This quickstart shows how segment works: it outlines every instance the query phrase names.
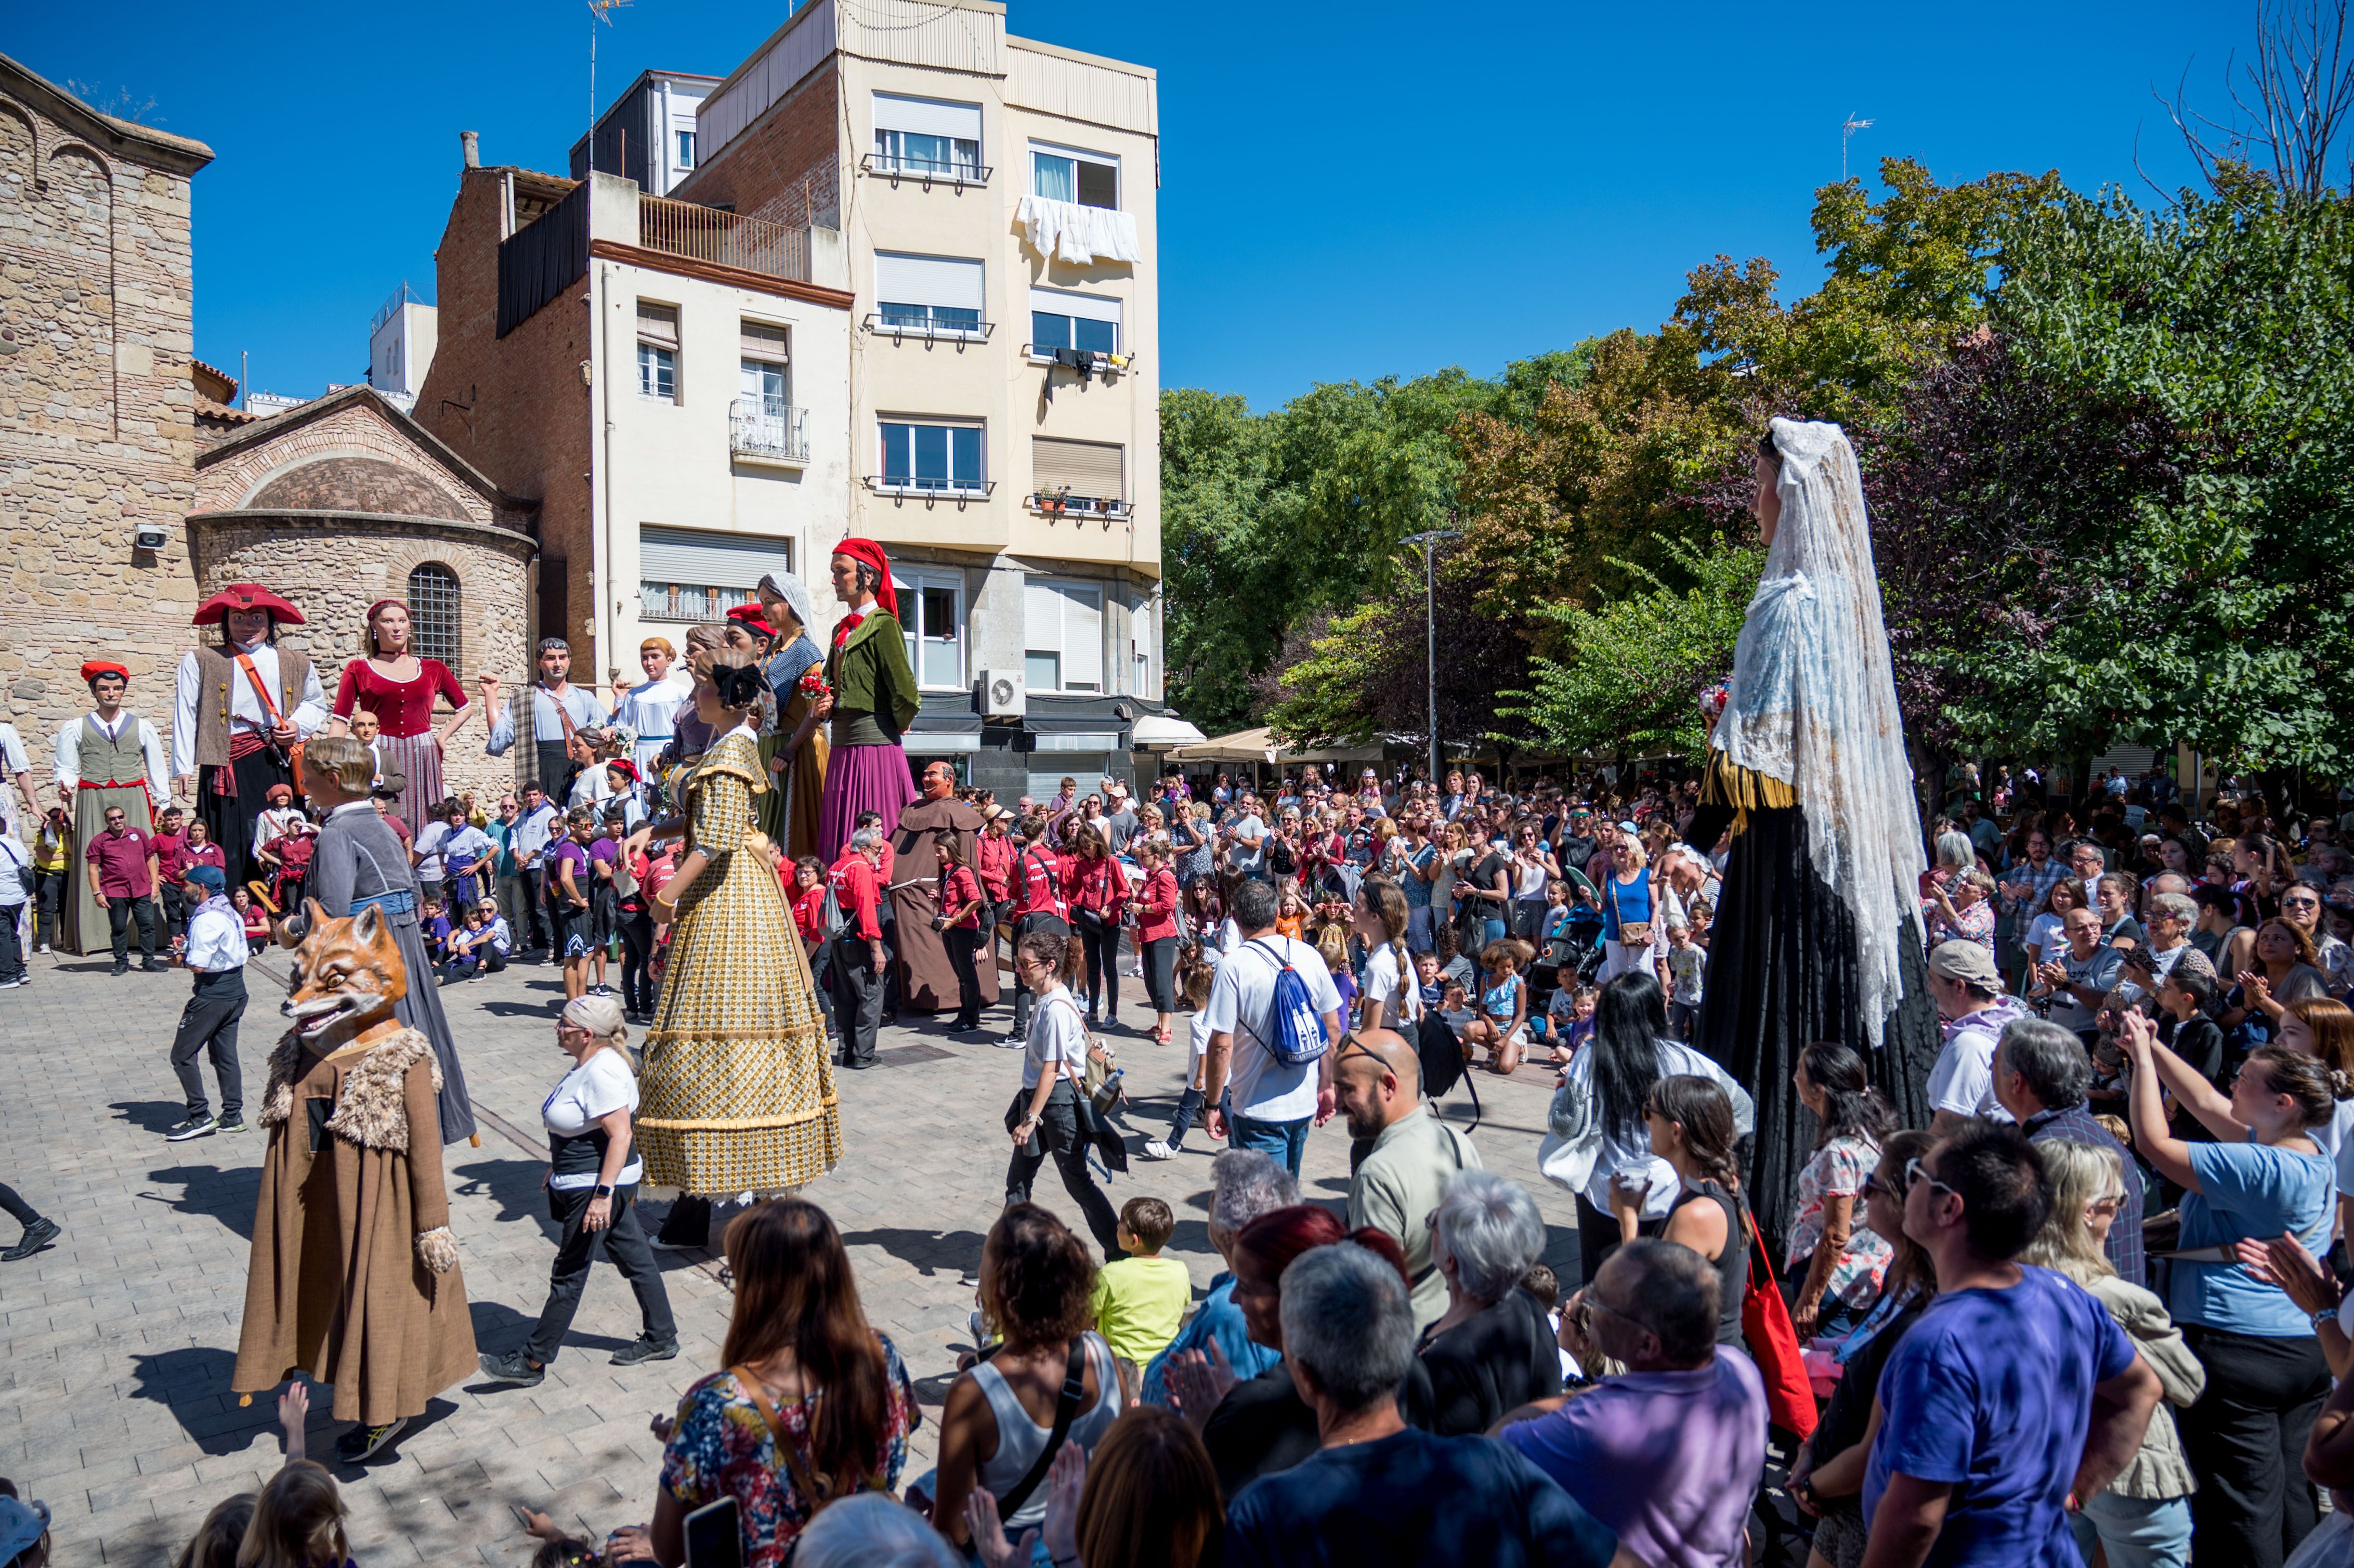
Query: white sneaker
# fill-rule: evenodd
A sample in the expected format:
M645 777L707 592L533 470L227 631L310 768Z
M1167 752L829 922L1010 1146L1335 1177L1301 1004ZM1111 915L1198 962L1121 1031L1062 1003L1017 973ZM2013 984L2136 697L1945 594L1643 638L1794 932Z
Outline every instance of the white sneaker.
M1172 1159L1177 1151L1176 1148L1162 1140L1153 1139L1145 1144L1141 1151L1145 1159L1155 1160L1167 1160Z
M46 943L41 943L35 949L36 953L46 955L51 953L51 947Z
M0 982L0 990L17 989L24 985L25 981L21 979L12 979Z

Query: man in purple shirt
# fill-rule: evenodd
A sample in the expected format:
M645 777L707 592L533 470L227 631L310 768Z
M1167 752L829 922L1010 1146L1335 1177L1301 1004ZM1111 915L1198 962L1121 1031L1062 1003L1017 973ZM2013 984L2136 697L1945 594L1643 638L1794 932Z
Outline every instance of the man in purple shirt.
M1556 1481L1645 1563L1691 1568L1733 1568L1743 1561L1745 1523L1764 1472L1769 1412L1761 1377L1746 1354L1716 1344L1719 1287L1715 1266L1695 1251L1677 1243L1645 1237L1621 1246L1570 1306L1568 1319L1585 1321L1590 1350L1622 1362L1627 1370L1579 1394L1538 1402L1507 1415L1496 1434Z
M153 895L157 874L157 855L149 833L130 827L124 809L111 804L106 808L102 831L93 837L85 853L90 885L98 905L107 911L111 934L114 959L111 974L118 976L127 973L129 926L136 918L144 972L164 972L165 967L155 961L158 916Z

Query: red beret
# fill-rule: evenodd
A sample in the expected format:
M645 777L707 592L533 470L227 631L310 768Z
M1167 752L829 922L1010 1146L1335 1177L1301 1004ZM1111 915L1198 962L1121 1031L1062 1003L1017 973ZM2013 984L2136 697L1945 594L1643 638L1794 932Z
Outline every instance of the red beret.
M762 608L756 602L736 606L726 612L726 619L739 622L764 636L775 636L774 630L765 619Z
M80 674L86 684L103 675L114 675L128 683L131 677L126 668L121 663L110 661L92 660L85 662L80 667Z
M201 626L220 623L228 609L261 609L269 611L281 624L304 624L304 618L297 609L284 599L259 584L243 583L231 585L200 604L190 624Z
M833 548L832 555L851 557L875 567L879 580L875 592L877 600L884 611L896 619L897 604L887 557L882 546L870 539L853 537L843 540Z

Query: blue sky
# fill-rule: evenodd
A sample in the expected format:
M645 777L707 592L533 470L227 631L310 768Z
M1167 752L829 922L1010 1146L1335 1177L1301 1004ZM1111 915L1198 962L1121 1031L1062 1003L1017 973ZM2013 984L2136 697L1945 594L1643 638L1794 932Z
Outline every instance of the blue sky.
M1411 375L1458 364L1477 373L1621 325L1653 326L1671 309L1687 269L1718 253L1769 256L1801 291L1819 274L1806 224L1814 187L1839 175L1840 122L1850 112L1876 122L1851 143L1859 169L1889 154L1921 156L1940 180L2054 168L2080 190L2122 181L2145 196L2134 157L2169 187L2191 173L2151 88L2169 90L2189 66L2194 92L2218 103L2226 55L2247 42L2252 3L1984 0L1972 7L1831 5L1277 4L1233 7L1009 0L1014 33L1155 66L1162 82L1161 344L1153 345L1163 384L1242 392L1262 408L1322 381ZM404 277L432 294L433 251L454 187L460 129L481 131L485 159L560 171L587 119L588 14L581 0L420 0L402 7L253 3L232 12L134 0L111 6L32 6L13 16L0 48L46 76L147 109L148 122L208 142L218 157L196 181L197 355L232 372L247 350L255 387L301 395L365 376L367 318ZM601 99L649 67L726 73L783 20L785 6L636 0L599 37Z

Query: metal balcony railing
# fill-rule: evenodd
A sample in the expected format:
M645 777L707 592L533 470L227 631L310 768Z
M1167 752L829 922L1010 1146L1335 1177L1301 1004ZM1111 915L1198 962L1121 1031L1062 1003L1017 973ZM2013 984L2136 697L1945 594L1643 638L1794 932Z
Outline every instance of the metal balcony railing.
M805 282L811 280L809 231L688 202L642 195L639 200L639 242L644 248L681 257Z
M1066 518L1114 520L1124 518L1128 513L1128 502L1119 498L1102 498L1074 494L1059 490L1035 492L1027 499L1032 509L1052 520Z
M957 188L985 185L993 171L987 165L953 160L944 161L871 151L861 159L860 168L866 175L887 178L896 185L904 179L918 182L926 190L937 184Z
M730 451L737 456L783 463L805 463L809 461L808 410L779 401L750 397L737 399L730 412Z
M889 311L870 312L864 323L865 330L871 334L890 336L896 344L910 337L927 343L948 342L961 345L967 342L987 342L996 323L992 322L962 323L940 320L929 314L918 315Z

